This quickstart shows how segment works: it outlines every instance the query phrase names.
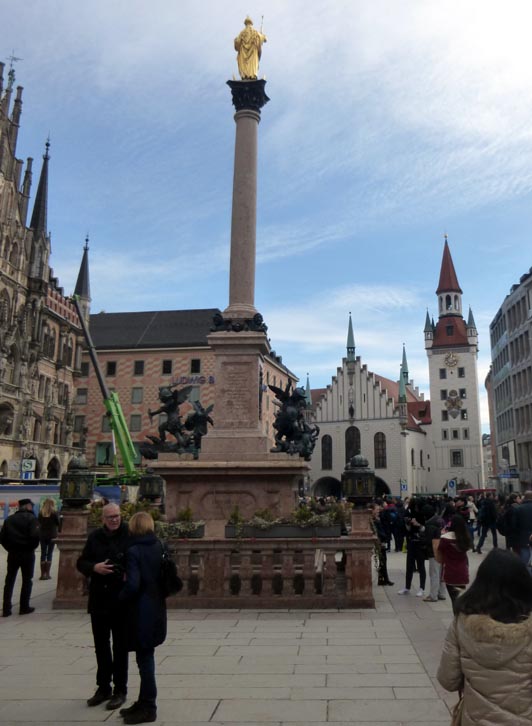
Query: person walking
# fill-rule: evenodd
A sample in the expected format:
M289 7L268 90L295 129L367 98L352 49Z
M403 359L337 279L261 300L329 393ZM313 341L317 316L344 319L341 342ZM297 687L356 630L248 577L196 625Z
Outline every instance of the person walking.
M477 547L475 551L479 554L482 554L481 549L486 539L488 531L491 531L493 546L495 549L498 545L496 524L497 518L497 511L495 502L490 492L488 492L485 497L481 500L477 518L481 528L481 535Z
M447 633L437 674L438 681L447 691L459 691L463 696L460 720L455 722L465 726L530 726L532 719L531 677L532 671L532 581L523 562L510 551L493 549L479 566L476 578L469 588L455 603L455 617Z
M155 648L166 640L167 623L165 598L161 588L161 566L163 547L154 533L154 520L148 512L138 512L130 519L129 526L131 544L126 557L126 581L119 595L120 601L126 604L128 625L129 649L135 651L140 677L140 688L137 701L131 706L120 711L126 724L137 724L156 721L157 709L156 705L157 691L155 675Z
M18 571L20 568L22 579L19 604L19 614L24 615L33 613L35 608L30 606L35 560L35 550L39 543L38 523L33 510L33 502L28 498L24 498L18 501L18 510L6 519L0 534L0 542L7 551L7 568L3 596L3 616L8 618L12 613L12 595Z
M423 598L426 581L426 575L425 560L427 552L426 548L424 519L419 503L416 499L412 498L405 513L405 521L407 544L405 587L397 593L401 595L409 595L415 570L419 573L420 588L415 595Z
M532 545L532 491L525 492L522 502L514 509L513 520L516 544L519 549L519 555L524 564L527 566L530 573L532 575L531 553Z
M382 523L381 515L381 507L378 503L374 503L370 506L372 514L372 527L379 541L376 545L378 562L378 585L387 586L393 586L394 582L390 581L387 570L387 536Z
M90 615L97 663L96 683L97 689L93 696L87 700L87 706L93 707L107 701L106 709L111 710L116 709L125 702L127 694L128 664L127 629L124 604L119 600L119 594L122 588L125 571L125 556L129 541L128 527L121 520L120 507L110 502L102 508L103 526L90 533L80 557L77 562L77 569L90 580L89 588L88 611ZM114 693L110 685L114 683Z
M40 580L47 580L51 579L50 571L52 562L52 557L56 539L61 526L60 519L55 507L55 503L53 499L47 497L42 504L38 517L40 546L41 550L40 565L41 571Z
M454 608L454 603L456 599L464 590L469 581L469 567L467 553L472 547L472 542L469 530L462 515L453 515L448 531L442 535L439 541L435 540L434 545L435 558L442 566L442 578L445 584Z
M435 543L437 545L442 535L443 521L440 516L436 513L433 507L426 505L423 509L423 513L426 519L425 526L425 533L426 545L428 556L430 592L424 599L425 602L435 602L446 599L446 595L445 584L442 579L441 574L441 564L435 559Z

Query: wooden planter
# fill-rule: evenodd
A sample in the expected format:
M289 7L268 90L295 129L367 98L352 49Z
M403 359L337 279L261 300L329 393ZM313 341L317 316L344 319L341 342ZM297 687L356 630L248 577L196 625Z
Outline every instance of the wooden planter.
M339 525L300 527L296 525L286 524L281 524L275 525L266 529L257 528L250 525L243 525L240 529L235 525L229 524L225 526L225 538L232 538L259 539L282 538L305 538L328 537L337 537L341 536L341 525Z

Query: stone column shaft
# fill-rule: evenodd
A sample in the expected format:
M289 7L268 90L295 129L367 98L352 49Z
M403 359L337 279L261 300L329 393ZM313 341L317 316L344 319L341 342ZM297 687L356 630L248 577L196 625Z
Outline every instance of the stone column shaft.
M251 318L257 312L254 306L255 284L257 181L258 125L261 113L250 109L243 109L235 113L236 131L233 188L232 210L229 305L224 314L234 318Z

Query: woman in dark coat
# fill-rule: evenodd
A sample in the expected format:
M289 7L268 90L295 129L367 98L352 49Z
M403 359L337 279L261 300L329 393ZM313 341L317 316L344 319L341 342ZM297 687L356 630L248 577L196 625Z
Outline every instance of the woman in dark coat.
M166 613L166 604L159 582L163 547L154 534L154 521L147 512L139 512L132 517L129 523L131 543L126 555L126 581L119 598L128 604L129 638L129 651L134 650L141 680L138 699L131 707L120 710L126 724L136 724L155 721L157 716L156 703L157 691L155 677L154 648L165 641L167 624Z

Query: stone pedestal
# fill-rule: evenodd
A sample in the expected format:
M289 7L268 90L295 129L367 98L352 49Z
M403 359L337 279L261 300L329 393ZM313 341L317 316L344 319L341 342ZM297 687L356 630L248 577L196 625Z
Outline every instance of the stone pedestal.
M192 509L195 519L203 519L206 523L206 537L224 537L224 528L233 509L237 506L244 517L249 518L259 509L269 508L276 516L287 516L296 506L300 481L307 475L309 467L303 460L283 455L266 455L262 461L237 461L229 456L231 452L231 439L226 439L228 457L217 462L191 461L176 461L173 455L160 455L156 470L166 481L166 514L169 522L176 520L177 512L188 507Z
M88 513L86 509L74 509L62 508L62 531L58 538L59 560L56 595L53 602L53 607L57 609L64 608L77 608L86 607L87 602L85 577L76 569L77 560L81 554L87 538L88 526Z
M214 409L215 425L202 440L201 461L263 461L268 459L268 439L261 426L259 405L260 397L261 373L264 357L270 350L266 334L258 331L226 331L209 334L208 340L215 357L216 388Z

